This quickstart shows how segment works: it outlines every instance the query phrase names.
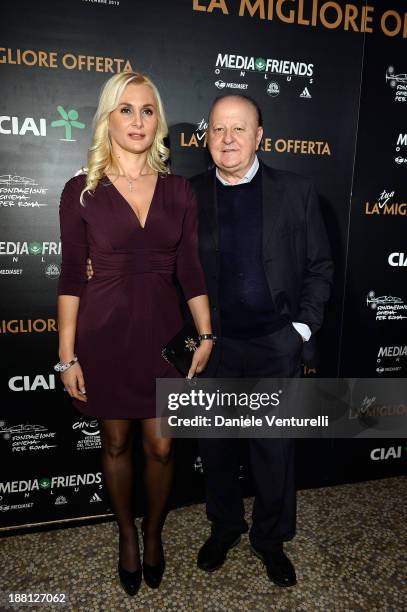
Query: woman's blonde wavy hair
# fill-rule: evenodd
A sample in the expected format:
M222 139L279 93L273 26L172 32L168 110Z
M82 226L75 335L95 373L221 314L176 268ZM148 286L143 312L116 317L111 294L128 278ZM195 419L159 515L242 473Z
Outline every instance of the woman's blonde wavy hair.
M157 115L158 123L155 138L148 152L147 162L151 169L160 173L169 173L166 163L169 157L169 150L164 143L164 138L169 134L162 101L157 88L149 78L141 73L131 72L123 72L114 75L106 82L102 89L97 110L93 120L94 131L91 145L88 151L87 177L85 187L80 196L81 205L85 205L84 197L87 192L93 193L107 168L120 173L120 169L113 155L112 146L109 131L109 114L117 108L121 96L126 86L131 83L146 85L152 89L157 103Z

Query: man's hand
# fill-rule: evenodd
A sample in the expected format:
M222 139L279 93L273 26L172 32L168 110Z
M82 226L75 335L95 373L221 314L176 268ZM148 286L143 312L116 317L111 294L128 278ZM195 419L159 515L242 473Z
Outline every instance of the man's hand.
M86 269L87 281L91 280L94 274L92 266L92 263L90 258L87 259Z

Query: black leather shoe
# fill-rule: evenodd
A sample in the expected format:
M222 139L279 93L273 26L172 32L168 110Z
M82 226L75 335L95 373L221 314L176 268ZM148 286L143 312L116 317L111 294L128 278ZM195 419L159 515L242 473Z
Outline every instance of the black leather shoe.
M160 585L165 569L165 560L163 547L160 541L160 559L158 564L152 565L147 564L144 559L144 554L143 557L143 565L142 563L144 580L149 587L153 589L157 589ZM143 519L141 526L143 536L144 546L145 551L145 525Z
M121 584L126 593L131 596L134 596L139 590L142 578L142 571L141 567L134 572L130 572L122 568L119 561L118 568L118 572Z
M262 560L266 568L269 579L278 586L283 587L288 587L296 585L296 575L294 566L288 557L287 557L282 548L275 551L270 551L266 553L262 553L255 549L251 544L251 549L256 556Z
M228 543L221 542L212 536L206 541L199 551L197 560L197 564L200 569L208 572L212 572L218 569L222 566L226 559L228 550L235 546L240 542L241 536L239 535L236 539Z

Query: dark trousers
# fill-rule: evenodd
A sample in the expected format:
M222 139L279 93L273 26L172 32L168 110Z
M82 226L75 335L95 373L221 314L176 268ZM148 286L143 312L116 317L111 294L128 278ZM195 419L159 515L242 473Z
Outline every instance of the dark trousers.
M252 526L249 537L254 547L265 552L279 547L282 543L294 538L296 519L296 496L294 470L294 440L281 438L248 438L250 463L255 486L255 497L252 516ZM212 536L227 543L249 529L244 517L244 510L239 481L239 438L213 439L200 439L200 448L206 484L206 505L208 518L212 523ZM300 359L303 341L292 325L288 325L268 336L247 340L223 338L221 357L216 376L222 378L280 377L285 378L300 376Z

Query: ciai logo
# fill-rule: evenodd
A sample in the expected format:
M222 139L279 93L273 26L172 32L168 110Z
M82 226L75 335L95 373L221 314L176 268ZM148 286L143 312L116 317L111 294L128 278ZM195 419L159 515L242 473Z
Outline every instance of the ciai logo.
M8 383L10 390L15 391L24 391L47 390L55 390L55 374L51 374L46 377L40 374L33 377L27 376L15 376L10 379Z
M386 448L376 448L371 451L370 456L371 459L376 461L380 460L397 459L402 457L402 446L394 446Z
M61 141L75 142L76 140L72 138L72 128L83 129L87 126L78 120L79 115L75 109L71 109L67 112L62 105L58 105L57 110L61 118L56 120L52 121L51 126L54 127L63 127L65 131L65 138L60 138Z
M407 267L407 256L405 253L401 252L394 252L389 255L388 260L389 265L393 267Z
M47 134L46 126L47 127L45 118L35 119L32 117L28 117L21 119L16 116L0 116L0 134L23 136L27 134L40 137L45 137Z

